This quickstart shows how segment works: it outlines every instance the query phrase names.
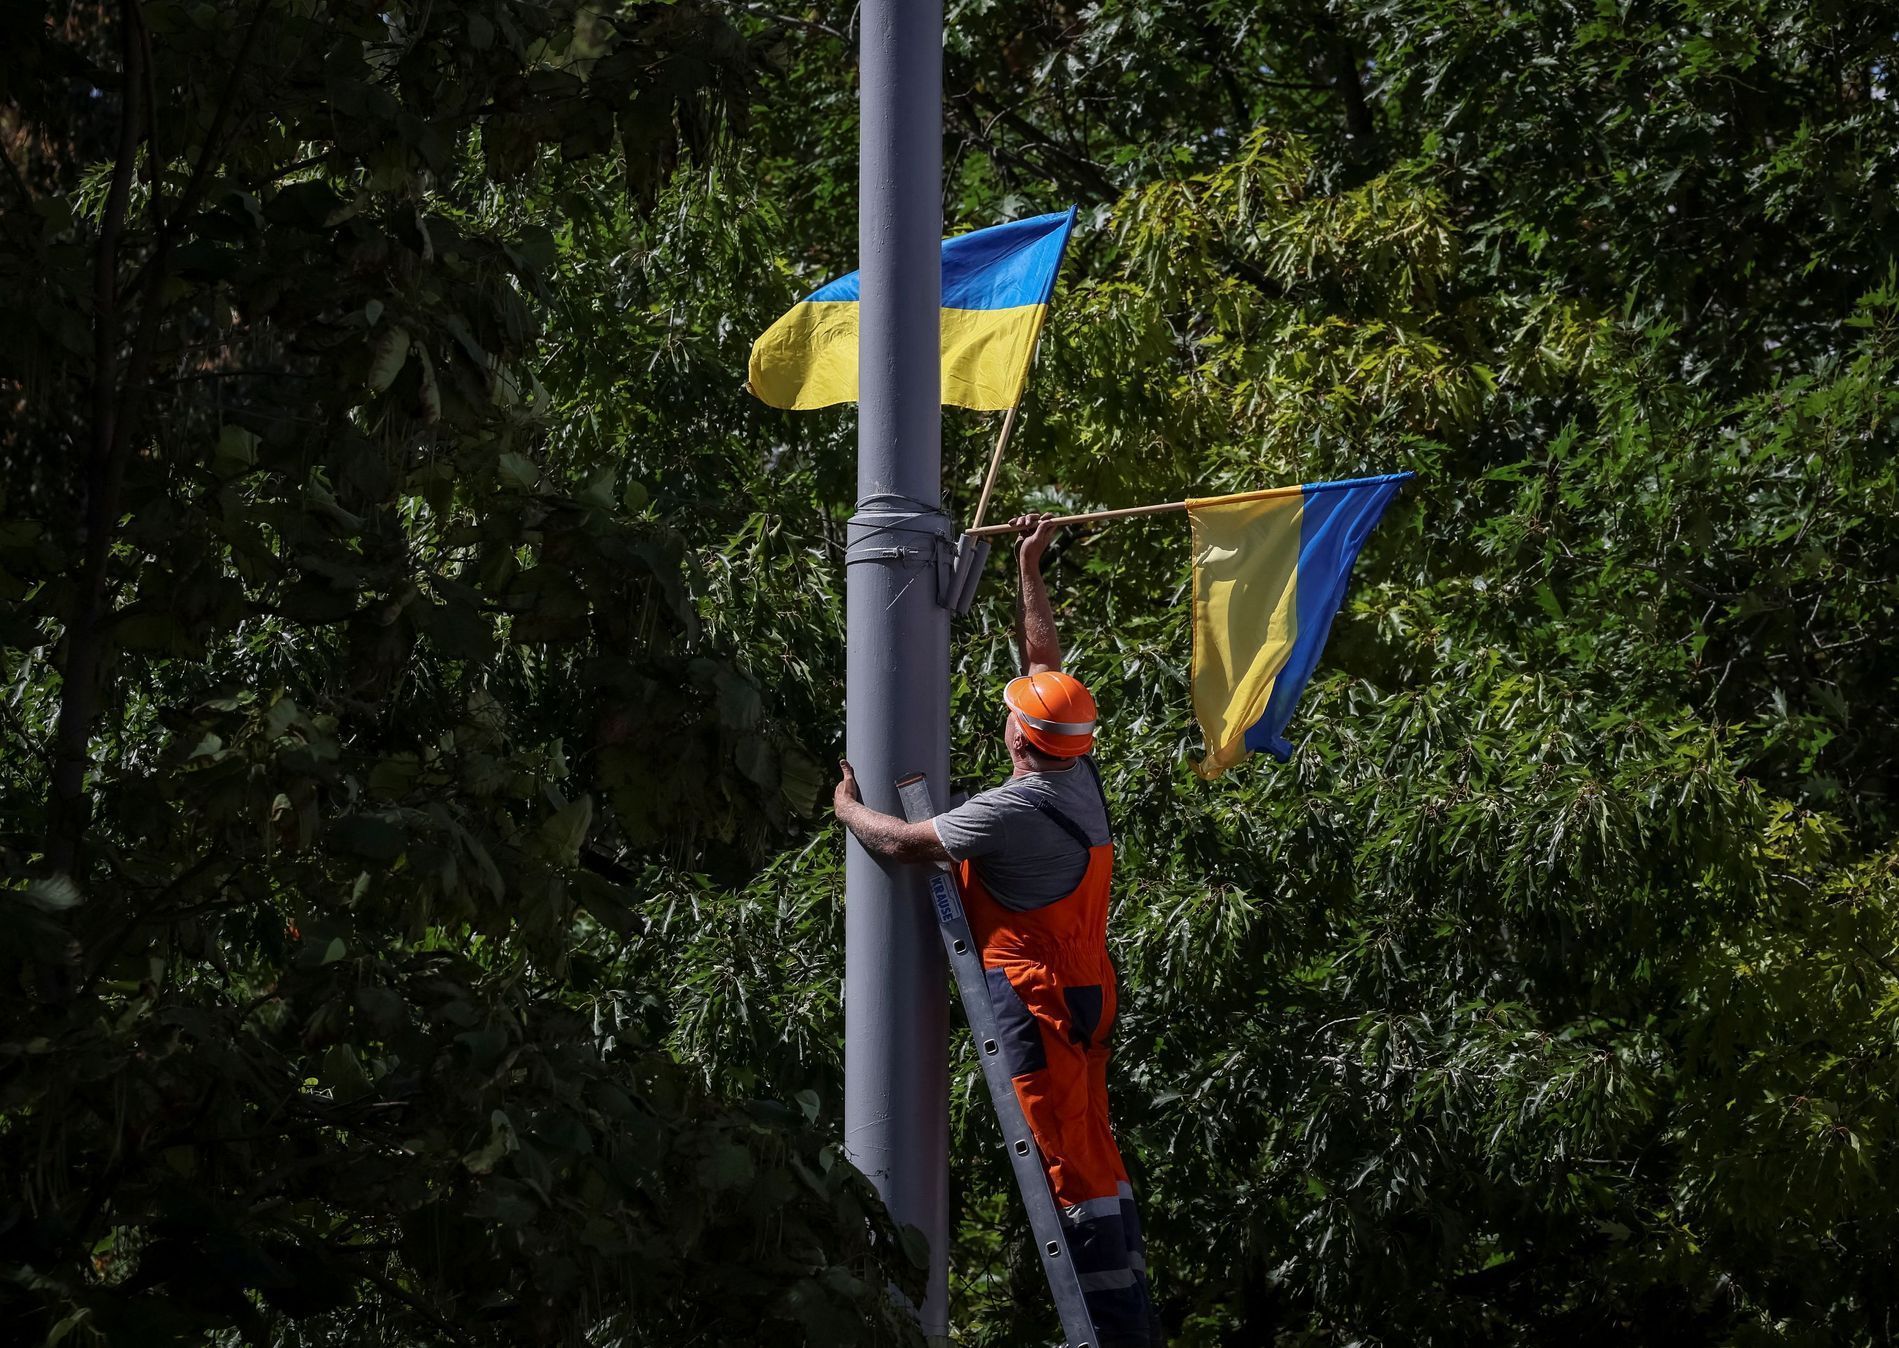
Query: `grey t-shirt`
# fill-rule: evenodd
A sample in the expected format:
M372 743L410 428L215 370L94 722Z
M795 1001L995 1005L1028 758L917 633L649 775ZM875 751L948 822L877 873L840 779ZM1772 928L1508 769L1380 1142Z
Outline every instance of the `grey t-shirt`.
M1082 830L1094 847L1111 841L1107 814L1092 761L1077 759L1073 767L1059 772L1025 774L970 798L967 802L934 818L937 834L950 857L958 862L971 859L985 886L1003 906L1020 911L1041 907L1071 893L1086 871L1089 854L1073 836L1035 807L1038 801L1053 807Z

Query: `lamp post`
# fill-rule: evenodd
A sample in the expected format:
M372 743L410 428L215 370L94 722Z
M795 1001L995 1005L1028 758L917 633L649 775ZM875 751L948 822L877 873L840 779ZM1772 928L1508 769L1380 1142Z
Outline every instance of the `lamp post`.
M940 786L948 781L948 612L938 600L938 564L951 533L940 507L940 315L942 14L940 0L865 0L860 13L860 282L858 499L847 548L847 750L868 805L899 814L894 780L922 771ZM918 1314L926 1336L946 1342L948 1004L941 943L919 868L879 864L852 839L846 843L845 1142L850 1159L871 1177L896 1220L920 1228L931 1248L928 1292Z

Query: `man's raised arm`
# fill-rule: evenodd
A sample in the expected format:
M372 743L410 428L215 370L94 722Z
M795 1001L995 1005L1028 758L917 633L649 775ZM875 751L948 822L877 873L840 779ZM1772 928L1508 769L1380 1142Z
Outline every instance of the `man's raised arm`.
M1062 652L1042 572L1042 559L1048 545L1060 527L1052 523L1050 515L1031 515L1018 516L1010 523L1026 530L1017 545L1020 586L1018 601L1017 624L1025 674L1061 669Z

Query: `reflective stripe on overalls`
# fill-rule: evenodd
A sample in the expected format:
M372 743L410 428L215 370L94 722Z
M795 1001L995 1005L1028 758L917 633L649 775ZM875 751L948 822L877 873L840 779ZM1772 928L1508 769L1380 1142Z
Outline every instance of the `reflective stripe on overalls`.
M968 920L980 950L1003 1050L1017 1095L1042 1154L1049 1183L1058 1204L1078 1275L1103 1348L1150 1348L1163 1342L1149 1292L1137 1206L1109 1126L1106 1079L1110 1033L1117 1010L1116 979L1105 943L1114 845L1091 845L1084 830L1052 806L1038 801L1036 808L1089 850L1087 869L1077 887L1063 898L1031 911L1010 910L992 896L969 861L959 867Z

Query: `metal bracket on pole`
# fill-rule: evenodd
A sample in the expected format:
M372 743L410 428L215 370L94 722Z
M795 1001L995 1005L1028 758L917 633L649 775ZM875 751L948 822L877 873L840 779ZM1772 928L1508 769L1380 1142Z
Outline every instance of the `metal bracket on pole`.
M977 1047L984 1076L1063 1329L1068 1348L1094 1348L1099 1343L1044 1168L1043 1159L1029 1127L1000 1050L1001 1035L988 994L981 958L967 920L959 887L952 871L932 868L928 877L928 888L946 952ZM925 774L916 774L895 783L906 820L916 824L938 813Z
M966 533L957 541L954 557L954 564L943 605L955 616L965 616L971 608L984 566L992 548L987 540Z

